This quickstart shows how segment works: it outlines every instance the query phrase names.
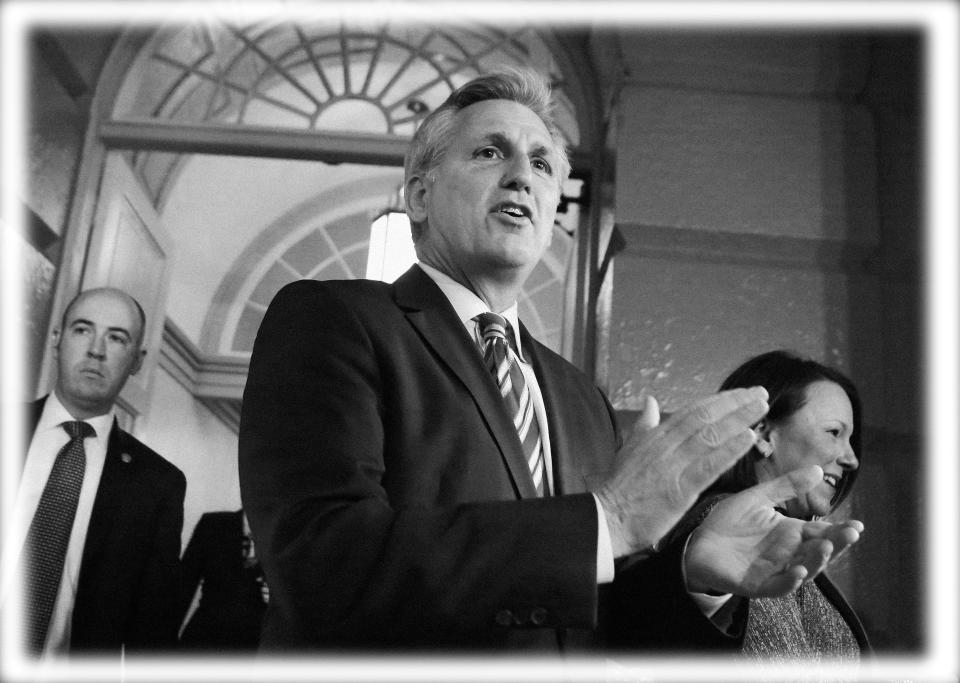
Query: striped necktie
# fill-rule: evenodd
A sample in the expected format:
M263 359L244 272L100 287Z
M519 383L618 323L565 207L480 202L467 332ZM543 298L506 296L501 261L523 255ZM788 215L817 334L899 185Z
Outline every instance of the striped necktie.
M84 438L95 433L90 425L80 420L61 424L71 438L58 454L42 493L24 544L25 562L24 568L25 640L28 653L39 654L44 647L50 619L59 590L66 553L70 538L85 470Z
M530 391L523 376L513 344L513 332L509 324L503 317L493 313L484 313L473 318L479 323L484 362L496 381L505 404L517 431L538 495L543 496L547 490L544 458L542 450L539 428Z

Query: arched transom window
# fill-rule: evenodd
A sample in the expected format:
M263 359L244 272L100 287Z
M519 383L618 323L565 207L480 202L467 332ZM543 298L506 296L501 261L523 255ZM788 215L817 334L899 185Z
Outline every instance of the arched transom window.
M497 27L458 23L419 25L392 22L280 21L241 23L213 19L163 28L147 40L127 75L112 112L111 121L132 124L144 139L162 141L126 144L128 160L177 243L167 314L207 354L240 358L247 357L267 304L279 288L294 279L364 277L374 223L396 209L403 150L420 121L454 89L479 74L509 65L533 68L546 76L555 89L558 123L572 150L582 141L576 112L583 99L563 76L557 57L559 46L547 32L528 26ZM521 295L521 315L533 334L561 352L567 281L580 216L576 203L558 217L553 245ZM564 190L568 197L579 197L581 182L573 179Z

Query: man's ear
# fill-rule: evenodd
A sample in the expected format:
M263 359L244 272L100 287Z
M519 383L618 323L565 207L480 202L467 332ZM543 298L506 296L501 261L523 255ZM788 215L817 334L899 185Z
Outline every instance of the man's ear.
M422 175L412 175L406 180L404 188L404 197L407 213L411 222L423 223L427 217L427 201L429 192L428 183Z
M53 357L55 361L59 359L60 328L55 328L51 335Z
M131 376L137 374L141 368L144 360L147 353L146 349L141 348L138 353L137 357L133 365L129 374Z

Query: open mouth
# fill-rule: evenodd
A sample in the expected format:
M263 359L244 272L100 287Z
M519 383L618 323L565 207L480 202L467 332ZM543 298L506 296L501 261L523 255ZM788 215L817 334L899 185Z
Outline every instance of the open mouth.
M495 212L509 216L516 219L531 218L531 212L529 208L522 205L509 202L501 203L495 208Z
M825 473L823 477L824 481L826 482L834 488L838 488L840 477L834 474Z

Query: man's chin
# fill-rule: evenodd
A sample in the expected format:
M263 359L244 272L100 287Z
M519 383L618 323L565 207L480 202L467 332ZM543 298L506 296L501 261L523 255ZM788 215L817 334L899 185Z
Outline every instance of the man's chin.
M499 274L498 279L504 280L511 278L518 280L521 285L523 284L536 265L536 261L507 256L495 259L488 264L491 274L495 271Z
M112 404L112 400L110 400L108 392L99 387L93 387L83 391L76 392L72 397L72 401L78 405L91 409L97 408L105 404L108 405Z
M530 271L542 259L546 249L531 245L526 241L515 241L507 239L501 244L501 248L491 255L497 267Z
M108 393L108 383L105 378L97 376L85 376L78 381L73 392L78 400L102 400Z

